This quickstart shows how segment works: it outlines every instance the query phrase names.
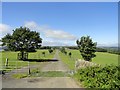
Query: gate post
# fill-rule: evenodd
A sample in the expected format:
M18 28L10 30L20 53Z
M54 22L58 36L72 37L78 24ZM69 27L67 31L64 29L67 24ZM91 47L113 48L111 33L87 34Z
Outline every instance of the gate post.
M30 69L30 62L28 60L28 74L29 76L31 72Z
M8 65L8 58L6 58L5 66L7 69Z

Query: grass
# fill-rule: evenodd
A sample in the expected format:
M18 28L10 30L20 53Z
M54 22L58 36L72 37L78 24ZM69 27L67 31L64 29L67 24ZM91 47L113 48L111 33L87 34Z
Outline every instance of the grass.
M37 50L37 52L33 53L29 53L28 59L49 59L47 58L52 59L53 59L53 57L55 53L56 52L54 52L50 54L48 50ZM45 52L45 56L41 53L44 52Z
M97 57L93 58L92 62L97 63L102 65L111 64L118 65L118 55L117 54L113 54L100 52L96 52L96 56Z
M27 74L19 73L17 74L13 74L12 77L18 79L24 78L28 76Z
M20 60L17 59L17 55L19 52L6 51L2 51L1 53L0 51L0 54L2 54L1 62L2 66L1 64L2 68L1 67L0 69L4 68L3 69L7 70L11 70L16 68L17 65L17 68L21 68L21 67L29 65L28 64L28 62ZM32 59L30 60L35 59L52 59L53 57L55 52L54 52L51 54L49 54L48 50L37 50L37 52L33 53L29 53L28 55L28 59ZM6 58L8 58L9 66L5 69L4 65L5 65ZM30 64L37 64L37 62L30 62ZM42 55L42 52L43 52L47 53L45 54L45 58L44 55Z
M30 77L61 77L68 76L68 74L64 72L60 71L49 71L41 72L37 67L35 70L34 68L31 72Z
M47 72L43 72L33 73L29 76L31 77L61 77L68 76L65 72L59 71L45 71Z
M64 54L60 52L59 53L60 57L63 62L70 68L68 69L74 70L75 64L75 59L73 57L69 57L69 56Z
M107 53L101 52L96 52L96 57L92 59L92 62L105 66L103 65L110 65L111 64L118 65L118 55L114 54ZM60 52L59 54L64 63L72 70L74 70L75 62L76 59L80 59L83 60L83 59L79 51L80 50L69 50L71 49L67 50L67 55L64 54ZM69 51L70 52L72 53L72 57L70 58L68 55Z

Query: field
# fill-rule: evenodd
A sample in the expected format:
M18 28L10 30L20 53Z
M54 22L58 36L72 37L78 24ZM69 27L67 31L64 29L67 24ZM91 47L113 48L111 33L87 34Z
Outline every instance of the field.
M100 52L96 52L96 56L97 57L93 58L92 62L103 65L107 65L106 64L108 65L111 64L118 65L118 55L114 54ZM80 50L67 50L67 54L70 52L72 53L71 59L69 56L70 55L66 55L60 52L60 56L64 63L68 65L69 68L73 70L74 69L75 61L76 59L80 59L83 60L83 59L79 51Z
M80 69L76 72L78 73L73 73L73 74L60 71L50 71L44 72L44 69L45 71L47 66L47 70L53 70L53 68L59 68L56 70L59 70L62 66L62 70L64 65L62 65L59 61L55 63L50 62L48 63L41 63L41 61L49 60L53 59L53 57L59 60L61 60L66 64L70 70L74 71L75 67L75 60L79 59L83 60L83 59L79 51L80 50L75 50L67 49L67 54L63 53L59 50L59 51L57 50L50 54L48 51L49 50L37 50L37 52L33 53L29 53L28 58L30 62L31 60L30 65L33 66L37 66L39 67L31 68L30 71L29 77L56 77L68 77L68 75L71 79L71 77L75 79L75 81L84 87L89 88L95 88L93 87L100 88L108 88L115 87L115 88L120 86L119 83L119 78L117 69L120 68L117 66L118 62L118 55L114 54L100 52L96 52L96 56L97 57L93 58L92 62L97 63L102 65L99 67L95 67ZM28 65L28 62L19 60L17 58L17 53L19 52L2 51L0 54L2 53L2 62L4 67L6 58L8 58L9 62L9 67L6 69L5 67L4 70L11 70L17 67L18 68L24 67ZM23 78L28 77L28 75L26 72L26 71L28 72L29 69L26 70L24 74L24 68L22 68L21 71L23 70L23 72L17 73L12 75L12 77L19 79ZM73 53L71 54L73 55L69 56L69 52ZM115 64L112 66L107 66L111 64ZM45 52L45 56L41 53L44 52ZM45 85L47 83L46 81ZM55 81L58 82L60 81ZM67 80L66 82L68 82ZM43 68L44 67L46 68Z
M97 57L93 58L92 62L103 65L109 64L113 64L117 65L118 63L118 55L114 54L100 52L96 52L96 56ZM83 59L79 51L80 50L72 50L68 49L67 52L67 55L63 54L64 53L59 52L60 57L63 62L68 65L68 67L72 70L74 70L75 60L79 59L83 60ZM8 68L10 68L16 65L17 63L18 67L17 65L18 68L24 66L28 65L28 63L24 61L21 61L17 59L17 55L19 52L4 51L0 53L2 53L2 65L5 65L5 61L7 57L9 61L9 65L10 65L12 66ZM54 52L51 54L49 54L48 50L37 50L37 52L33 53L29 53L28 58L29 59L33 60L37 60L44 59L42 60L51 59L54 57L55 52ZM72 54L71 58L68 54L70 51ZM30 64L37 64L37 62L30 62ZM44 52L45 52L45 56L41 53ZM19 61L21 62L16 62Z
M19 52L4 51L3 51L1 52L0 52L2 55L2 60L1 58L2 62L3 69L5 64L6 58L8 58L9 66L8 68L11 69L12 68L16 68L16 63L18 68L28 65L28 62L22 61L17 59L17 55ZM48 50L37 50L37 52L33 53L33 52L28 54L28 59L33 60L40 60L43 59L41 60L52 59L54 56L54 52L51 54L49 54ZM37 62L30 62L30 64L37 64ZM45 52L45 56L41 53L44 52Z

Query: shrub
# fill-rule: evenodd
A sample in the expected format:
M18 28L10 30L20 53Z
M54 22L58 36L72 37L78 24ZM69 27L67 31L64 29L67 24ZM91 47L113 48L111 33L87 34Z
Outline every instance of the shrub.
M70 51L69 54L70 58L72 54Z
M53 49L50 49L48 50L50 54L51 53L53 52Z
M120 88L120 76L118 72L120 71L120 64L119 66L110 65L106 66L102 67L103 66L97 67L88 67L77 70L79 71L73 76L76 78L85 86L83 87L92 88Z
M45 58L45 52L42 52L42 53L44 56Z

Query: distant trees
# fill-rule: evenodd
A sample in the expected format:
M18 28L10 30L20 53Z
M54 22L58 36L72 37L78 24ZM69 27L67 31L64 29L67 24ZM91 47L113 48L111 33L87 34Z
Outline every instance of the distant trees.
M89 61L97 55L95 55L96 49L96 47L97 43L94 43L90 37L91 36L85 36L87 37L84 36L80 38L81 39L76 41L76 42L78 46L82 56L84 59L84 60Z
M116 54L120 55L120 51L118 47L97 47L96 51L99 52L107 52L112 54Z
M51 49L51 47L49 46L41 46L41 47L37 49Z
M66 54L64 55L67 55L67 51L63 52Z
M99 52L107 52L107 49L100 48L96 48L96 51Z
M66 52L65 47L63 47L59 50L61 50L61 52L65 54L66 56L67 54L67 50Z
M65 53L65 48L63 46L61 49L62 54L63 53Z
M107 50L107 52L112 54L116 54L120 55L120 50Z
M65 46L65 48L72 49L76 49L76 50L80 49L76 46Z
M13 30L13 34L12 35L8 34L7 35L3 37L1 41L3 42L2 46L7 46L8 49L12 51L20 51L20 53L21 57L19 59L23 60L27 58L25 56L25 52L34 52L36 48L37 48L41 47L42 39L40 38L40 34L38 32L34 31L30 31L30 29L25 27L21 27L19 28L15 28L17 29Z
M53 49L51 48L47 50L50 52L48 53L52 53L53 51Z

